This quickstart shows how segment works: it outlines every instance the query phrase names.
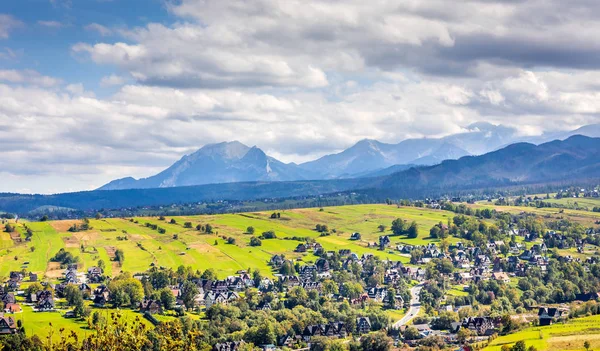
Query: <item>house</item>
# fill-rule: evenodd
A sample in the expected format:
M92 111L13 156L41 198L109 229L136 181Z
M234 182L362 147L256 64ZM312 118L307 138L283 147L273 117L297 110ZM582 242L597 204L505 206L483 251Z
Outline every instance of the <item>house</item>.
M148 299L144 299L140 304L139 306L140 312L144 313L147 312L151 314L161 314L163 311L162 305L161 305L160 301Z
M264 292L268 292L273 290L274 284L269 278L263 278L260 282L257 288L258 288L259 291Z
M479 335L489 335L494 332L495 324L495 320L490 317L468 317L463 319L461 326L475 332Z
M246 287L246 285L243 280L239 277L229 277L225 280L227 280L227 285L228 289L235 291L243 291Z
M38 300L36 306L36 311L41 312L47 312L54 311L55 308L54 301L51 295L48 298L45 294L40 300L40 296L38 294Z
M212 305L217 304L226 304L231 301L238 299L240 297L237 293L229 291L224 293L217 293L212 291L205 294L204 299L204 303L207 309L211 307Z
M268 264L275 268L278 268L282 266L285 261L285 257L282 255L276 255L272 256Z
M338 252L340 256L344 257L345 256L349 256L351 254L351 250L349 249L340 249Z
M213 351L237 351L240 347L240 346L244 344L244 341L236 341L232 342L228 342L215 344L213 348Z
M24 276L21 272L11 271L10 274L9 279L18 283L19 283L23 280Z
M592 292L590 293L586 293L576 294L575 296L575 300L582 301L591 301L600 299L600 293L596 292Z
M510 278L507 273L503 272L493 272L492 275L493 279L497 281L501 281L505 283L510 283Z
M30 272L29 274L29 278L30 282L37 282L38 280L38 275L34 273Z
M295 339L290 335L289 334L283 336L278 339L278 346L287 347L287 348L291 348L293 344Z
M355 232L350 236L350 240L361 240L361 236L360 233L356 232Z
M89 282L94 283L98 283L103 281L104 280L103 273L102 269L98 267L92 267L88 269L87 277Z
M556 308L554 308L540 307L538 312L539 324L541 326L550 325L561 317L562 313L562 311Z
M4 308L5 313L12 313L10 314L21 313L22 311L22 309L18 304L14 303L9 303L11 304L6 304Z
M365 334L370 332L371 330L371 325L370 321L368 317L358 317L356 321L356 327L359 334Z
M91 296L92 292L92 288L87 284L86 283L82 283L78 285L79 290L81 291L84 296Z
M306 342L310 341L312 337L317 336L324 336L325 331L322 326L323 325L310 325L305 327L304 331L302 333L302 337Z
M385 236L380 236L379 239L379 246L380 250L383 250L391 244L391 241L387 235Z
M279 279L282 286L288 288L292 288L300 285L301 284L300 280L298 276L290 275L292 276L280 276Z
M17 333L17 326L14 319L11 317L6 317L2 316L4 317L0 317L0 335L13 334Z
M264 301L260 303L259 303L257 307L257 311L258 310L268 311L272 309L271 304L268 302Z
M330 269L329 263L326 259L322 258L319 258L315 263L315 265L317 269L318 272L328 272Z
M299 252L302 253L307 251L307 246L304 244L298 244L295 250L295 252Z
M387 289L383 287L371 287L373 288L368 288L367 293L370 299L373 299L380 302L383 301L387 294Z
M13 293L5 292L7 293L0 294L0 300L4 305L13 304L16 302L15 297Z
M319 282L305 282L301 284L302 288L306 290L306 291L315 290L319 292L320 293L322 289L322 284Z

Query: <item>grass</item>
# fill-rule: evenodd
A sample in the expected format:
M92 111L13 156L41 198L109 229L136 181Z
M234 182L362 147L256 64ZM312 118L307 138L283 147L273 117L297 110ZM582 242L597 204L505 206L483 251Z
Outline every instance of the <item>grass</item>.
M162 221L155 217L136 218L138 224L125 219L110 219L90 220L91 230L75 233L68 232L68 228L76 221L33 222L28 224L34 233L31 243L13 243L8 234L4 232L0 237L0 276L7 276L10 271L19 270L23 267L52 279L59 277L59 272L50 269L49 260L59 249L64 248L79 257L83 270L96 265L99 259L105 261L108 273L116 273L120 270L134 272L146 271L152 263L159 266L175 268L181 265L189 265L196 269L214 268L220 277L231 275L242 269L257 269L266 274L272 274L267 263L273 254L284 254L288 257L308 262L317 260L312 253L303 254L295 253L294 249L301 242L290 238L294 237L315 239L327 250L349 249L359 255L371 253L380 257L407 263L410 259L389 248L383 251L367 246L369 242L377 242L379 236L392 234L389 228L394 218L402 218L408 222L415 221L419 224L418 237L410 239L404 236L392 236L392 246L402 243L420 245L438 241L429 238L429 230L434 224L447 221L455 215L451 212L421 208L380 205L355 205L357 206L326 207L321 211L315 208L280 211L281 219L270 219L271 212L259 212L234 214L169 217ZM248 245L251 235L245 233L248 226L255 227L255 237L268 230L274 230L278 238L264 240L261 247L252 247ZM125 260L122 267L110 264L110 255L116 248L125 251ZM333 232L328 236L322 236L314 230L316 224L326 224ZM211 224L215 234L205 234L195 230L196 224ZM165 228L166 233L162 234L145 226L146 222ZM359 241L349 241L352 232L360 232L363 238ZM227 244L222 236L235 238L235 245ZM184 228L184 222L192 222L193 229ZM388 227L383 233L378 230L380 223ZM24 233L23 223L19 223L16 228ZM176 220L175 224L169 223L172 217Z
M586 340L590 342L592 350L600 348L600 315L597 315L571 320L563 324L559 323L550 326L536 327L530 327L516 333L499 337L491 342L489 346L483 350L492 351L496 351L501 349L502 345L511 345L521 340L525 341L527 347L533 346L540 350L548 350L552 351L565 350L584 350L583 344Z

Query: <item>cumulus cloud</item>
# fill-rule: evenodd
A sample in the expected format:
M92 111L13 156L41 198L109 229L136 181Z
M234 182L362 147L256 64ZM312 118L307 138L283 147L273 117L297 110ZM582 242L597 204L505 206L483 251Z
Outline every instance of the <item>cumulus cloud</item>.
M29 84L41 86L46 87L52 87L60 84L61 80L51 77L42 75L38 72L33 70L0 70L0 82L7 82L21 84Z
M114 69L100 80L101 87L115 87L111 96L98 97L76 82L61 83L34 71L0 71L0 142L6 161L20 165L4 170L16 177L23 174L50 179L62 170L74 169L81 179L79 184L100 184L120 176L147 176L207 143L234 140L259 147L284 161L306 161L350 146L360 139L370 138L393 143L406 138L442 136L462 131L472 122L485 121L519 128L523 135L578 128L581 124L600 123L600 41L596 34L600 28L600 4L587 0L541 0L521 1L467 0L454 3L450 12L446 0L413 1L245 0L182 0L166 5L174 21L113 29L93 22L84 29L100 34L101 38L73 44L70 51L79 58ZM0 37L9 30L0 21Z
M25 24L19 20L10 15L6 14L1 14L0 12L0 39L5 39L9 37L9 33L14 29L22 26Z

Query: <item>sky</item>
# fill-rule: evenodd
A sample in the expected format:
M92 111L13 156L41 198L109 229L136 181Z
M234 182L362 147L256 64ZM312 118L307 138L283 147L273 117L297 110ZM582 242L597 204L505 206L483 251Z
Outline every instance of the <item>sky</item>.
M464 131L469 124L480 121L515 127L525 136L575 128L600 121L600 3L595 0L466 0L462 1L432 0L81 0L1 0L0 5L0 192L51 193L94 189L114 179L127 176L148 177L206 144L234 140L262 148L266 153L285 162L302 162L342 150L365 138L395 143L407 138L438 137Z

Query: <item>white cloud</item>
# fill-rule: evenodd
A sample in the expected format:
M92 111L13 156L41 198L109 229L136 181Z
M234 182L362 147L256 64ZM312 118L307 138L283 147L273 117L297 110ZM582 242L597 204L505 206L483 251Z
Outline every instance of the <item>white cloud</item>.
M117 93L101 99L76 82L61 84L59 80L31 71L0 70L0 145L11 165L10 174L54 177L67 169L79 174L81 184L98 184L122 176L147 176L206 143L237 139L249 145L256 145L285 161L303 161L342 149L365 137L393 143L409 137L440 136L462 131L466 125L481 120L518 127L523 134L538 134L550 130L564 130L600 121L600 41L596 34L600 28L600 4L586 0L563 1L553 0L511 1L471 0L456 2L450 12L446 0L413 1L245 0L181 0L167 5L174 22L148 23L140 27L113 29L93 22L84 28L104 37L72 45L71 53L115 70L100 80L101 87L113 86ZM13 26L3 26L0 20L0 37L6 37Z
M102 78L100 84L105 87L110 86L117 86L124 85L127 81L127 79L121 76L120 76L113 74L109 76L107 76Z
M1 14L0 12L0 39L5 39L9 37L9 33L14 29L20 27L21 27L25 24L19 20L10 15L6 14Z
M112 34L113 33L112 29L109 28L105 26L101 25L97 23L91 23L84 28L87 30L96 32L102 36L107 36Z
M37 22L39 24L37 25L43 26L49 28L59 28L64 27L64 24L58 21L50 20L41 20Z
M19 84L29 84L41 86L46 87L50 87L55 86L61 83L62 80L51 77L42 75L38 72L33 70L0 70L0 83L1 81Z

